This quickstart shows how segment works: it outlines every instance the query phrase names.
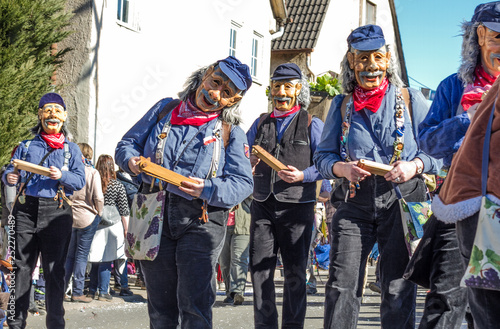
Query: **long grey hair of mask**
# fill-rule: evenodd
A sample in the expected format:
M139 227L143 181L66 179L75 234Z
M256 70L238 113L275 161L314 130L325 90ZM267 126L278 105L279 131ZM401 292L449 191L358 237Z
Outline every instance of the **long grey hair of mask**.
M190 77L186 81L184 85L184 90L178 93L178 97L183 101L187 101L189 97L191 97L195 93L202 82L203 78L210 67L213 66L217 69L217 62L213 64L202 68L192 73ZM223 108L220 118L224 121L230 124L236 125L240 124L242 119L241 114L239 107L241 100L237 102L237 103L230 107ZM244 96L245 92L242 92L242 96Z

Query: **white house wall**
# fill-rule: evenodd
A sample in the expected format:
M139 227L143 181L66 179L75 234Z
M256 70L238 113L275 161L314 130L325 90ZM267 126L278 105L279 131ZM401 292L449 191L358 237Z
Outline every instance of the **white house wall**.
M347 38L351 31L360 26L359 18L360 16L360 0L330 0L328 11L326 16L315 48L311 55L311 59L310 68L316 76L321 75L330 70L340 74L340 64L347 50ZM388 0L369 0L377 6L376 19L376 24L382 27L386 41L393 46L392 56L397 56L396 46L394 43L395 37L390 7ZM365 5L361 13L362 21L361 25L366 24L365 17ZM362 0L363 4L366 1Z
M92 81L90 107L96 109L96 116L90 115L89 132L89 143L95 148L96 156L103 154L113 155L117 143L130 127L136 122L159 100L165 97L176 97L188 76L194 71L229 55L229 41L231 21L241 25L236 56L243 62L250 65L253 31L263 36L260 74L257 80L244 98L241 105L244 120L243 129L247 129L259 114L267 109L267 100L265 94L269 73L270 43L269 24L272 14L268 0L215 0L169 1L159 0L137 1L137 7L140 18L140 32L133 31L117 23L117 0L94 0L94 19L90 60L97 59Z

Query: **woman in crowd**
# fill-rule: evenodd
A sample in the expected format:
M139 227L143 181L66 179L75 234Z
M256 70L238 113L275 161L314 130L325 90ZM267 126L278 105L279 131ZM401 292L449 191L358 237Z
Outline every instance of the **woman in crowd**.
M73 228L65 267L66 271L65 280L65 285L67 286L72 275L73 279L71 301L76 302L82 302L87 303L93 300L83 294L84 285L88 254L103 210L104 200L101 184L100 174L92 165L93 150L87 143L77 143L83 155L82 160L85 165L86 184L84 188L75 192L71 198L72 202L73 218Z
M92 267L90 276L89 297L95 298L98 291L98 300L111 301L112 297L109 293L109 286L111 274L111 265L114 260L118 259L125 258L124 249L124 240L127 230L130 210L129 210L126 192L124 186L116 180L115 165L113 158L109 155L101 155L97 161L96 168L100 172L102 183L102 190L104 194L104 207L116 207L121 218L114 224L110 226L104 226L101 222L97 229L90 251L89 260L92 264Z

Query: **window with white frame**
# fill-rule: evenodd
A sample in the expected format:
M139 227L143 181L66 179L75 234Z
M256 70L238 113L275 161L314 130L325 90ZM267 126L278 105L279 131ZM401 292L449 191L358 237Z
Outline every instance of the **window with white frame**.
M376 5L373 3L367 0L365 8L366 8L366 13L365 20L366 20L365 24L376 24Z
M122 26L135 31L140 31L139 16L139 6L137 0L117 0L117 23Z
M237 43L238 37L238 33L241 27L242 26L234 22L231 23L230 35L229 50L229 55L231 56L235 56L236 58Z
M252 42L251 64L251 73L252 77L256 78L260 72L261 52L261 48L263 45L263 36L260 34L254 31Z

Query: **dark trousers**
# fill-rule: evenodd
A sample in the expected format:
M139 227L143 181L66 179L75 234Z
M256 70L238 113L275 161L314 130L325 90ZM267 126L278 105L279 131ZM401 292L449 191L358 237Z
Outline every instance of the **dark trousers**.
M282 318L282 328L303 328L307 305L306 282L306 272L309 248L311 240L311 235L314 219L314 203L285 203L277 201L272 194L265 202L253 201L251 207L250 248L250 268L254 293L254 314L255 328L278 328L278 314L276 306L276 295L274 281L274 273L276 268L278 251L280 251L284 272L283 305Z
M212 328L212 308L216 299L216 278L215 267L224 242L228 214L229 210L208 206L209 220L206 224L200 221L202 201L197 199L190 201L170 193L167 197L167 202L159 251L157 257L152 261L141 261L142 268L146 284L148 296L148 311L150 319L150 328L154 329L173 328L197 329Z
M500 291L475 288L469 288L468 286L467 291L469 304L474 322L474 329L493 329L499 328L500 320ZM468 265L473 245L477 227L479 211L477 213L463 220L457 222L457 238L461 256L464 266Z
M36 198L27 196L24 204L17 203L14 211L15 221L14 232L15 244L15 265L14 274L15 284L12 293L15 297L15 309L7 315L10 328L25 328L29 304L32 276L39 254L41 254L41 261L46 282L46 307L47 311L46 324L49 329L65 327L63 302L65 269L65 264L72 227L72 214L71 207L64 203L62 207L58 209L58 202L48 198Z
M381 299L380 314L382 329L414 329L415 322L416 285L401 278L410 259L404 241L400 210L398 200L392 187L382 176L371 176L361 183L361 189L356 191L356 196L341 203L333 217L330 235L331 246L329 276L325 292L325 307L324 328L355 329L357 324L362 295L367 259L376 241L378 243L380 254L380 269ZM415 178L398 186L407 201L422 201L425 196L425 185L423 180Z
M458 245L455 224L447 224L437 220L434 215L428 220L436 222L436 230L435 234L432 238L432 259L430 273L430 290L427 294L424 308L424 312L419 327L421 329L456 329L460 329L465 315L467 304L467 289L460 287L460 282L466 268L461 257Z

